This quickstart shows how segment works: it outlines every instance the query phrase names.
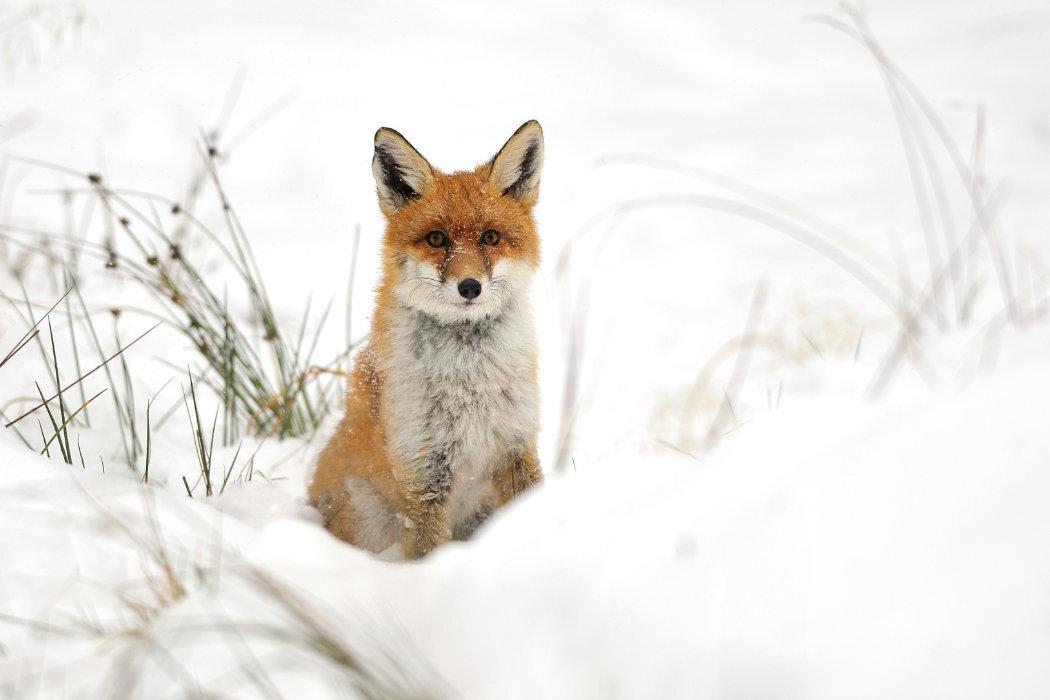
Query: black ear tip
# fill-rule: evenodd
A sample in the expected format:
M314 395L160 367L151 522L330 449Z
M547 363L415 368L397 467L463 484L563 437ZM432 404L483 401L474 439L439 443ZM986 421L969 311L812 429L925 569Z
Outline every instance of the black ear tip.
M387 127L381 127L376 132L374 138L374 145L378 147L381 141L386 141L393 138L408 142L399 132L394 129Z
M516 135L529 129L534 128L542 134L542 128L538 120L532 119L527 121L519 127L515 133Z

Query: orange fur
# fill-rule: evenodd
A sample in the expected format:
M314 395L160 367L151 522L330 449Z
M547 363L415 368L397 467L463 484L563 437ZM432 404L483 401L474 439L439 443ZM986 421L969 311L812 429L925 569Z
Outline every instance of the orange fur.
M387 218L370 343L358 353L348 389L346 414L320 456L309 491L312 504L321 511L331 532L347 542L372 549L386 548L392 527L400 530L397 539L406 558L418 557L454 536L468 536L487 514L543 478L536 455L538 420L536 356L526 296L515 275L536 270L539 262L539 240L532 214L538 192L538 174L542 161L542 135L536 122L525 123L492 160L471 170L446 174L432 168L398 133L384 129L377 133L374 166L382 210ZM463 280L479 281L483 291L476 301L454 291ZM423 270L433 297L414 297L413 276ZM443 232L447 245L435 247L426 239L430 232ZM482 242L484 231L500 232L498 244ZM478 357L477 375L459 359ZM425 351L443 359L437 362L418 359ZM520 411L520 420L510 417L504 406ZM405 404L419 391L421 405Z

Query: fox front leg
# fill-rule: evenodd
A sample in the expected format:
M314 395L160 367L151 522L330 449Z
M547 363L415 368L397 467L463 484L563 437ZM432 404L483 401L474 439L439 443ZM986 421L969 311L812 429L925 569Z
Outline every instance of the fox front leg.
M493 478L498 491L500 505L503 505L522 492L542 481L543 477L539 462L534 449L528 449L508 455Z
M451 540L451 527L448 509L448 497L452 483L451 459L447 453L435 453L428 456L416 473L416 477L409 496L403 536L403 550L406 559L420 558L437 546Z

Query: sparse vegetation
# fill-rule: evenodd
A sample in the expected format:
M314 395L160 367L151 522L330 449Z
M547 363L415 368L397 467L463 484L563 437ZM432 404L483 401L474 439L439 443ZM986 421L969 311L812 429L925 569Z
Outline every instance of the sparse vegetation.
M100 369L105 376L120 439L122 461L148 476L147 456L151 441L150 409L158 395L147 396L145 412L141 405L142 390L134 380L123 350L138 340L122 345L119 320L124 317L158 317L165 327L179 332L196 351L197 363L181 369L169 362L168 367L184 376L184 390L205 494L221 493L234 470L233 462L225 468L215 490L211 480L211 456L217 439L222 446L237 445L243 436L281 439L311 435L333 408L332 398L341 395L341 366L353 347L321 366L312 364L320 332L328 317L328 308L315 320L308 303L297 329L281 328L243 230L218 178L218 147L206 141L200 146L205 175L187 189L197 197L215 195L224 229L221 236L191 212L203 207L198 200L184 205L165 198L109 188L100 174L74 174L66 169L30 160L28 167L51 169L86 182L86 186L56 192L69 211L69 220L82 222L83 228L102 232L100 241L88 233L55 233L2 225L0 235L8 245L7 268L19 278L41 269L66 284L69 291L44 316L63 313L64 341L58 342L51 328L51 352L36 335L20 343L11 355L35 337L54 391L8 424L15 425L38 409L47 413L52 437L44 436L49 449L54 442L67 462L73 458L75 425L90 423L88 405L101 395L83 396L83 378ZM108 276L137 284L154 302L133 307L111 302L102 314L111 317L113 341L121 350L108 356L98 330L97 314L89 309L77 280L85 265L104 265ZM220 403L209 426L202 417L200 387L207 387ZM248 310L239 318L231 308L228 281L240 282ZM81 372L84 340L102 361L89 373ZM202 263L217 253L226 271L216 274L204 273ZM74 407L67 391L76 387L80 394ZM175 220L165 226L161 207ZM78 378L63 385L61 378L74 373ZM28 299L22 301L29 312L33 308Z
M70 580L92 590L43 620L0 614L0 620L51 639L88 639L105 672L97 691L117 697L153 690L145 673L161 674L176 687L203 697L246 688L266 698L282 695L281 675L304 668L340 693L371 697L441 697L454 695L382 610L384 628L371 635L370 620L348 619L339 604L309 598L228 545L223 519L224 491L252 477L261 443L305 443L342 400L343 367L356 341L347 328L345 352L322 358L321 330L332 314L309 305L291 321L276 308L219 172L238 139L222 140L217 130L201 134L197 147L200 166L181 197L158 196L122 188L105 175L25 159L0 161L0 213L17 169L51 173L59 186L36 196L62 214L69 225L55 230L0 219L0 267L16 281L33 280L32 290L3 301L22 334L0 361L5 390L0 417L31 451L74 466L79 479L124 464L138 483L110 500L88 491L61 516L74 530L88 521L131 550L140 568L92 578L88 564L71 566ZM978 109L973 141L967 148L952 138L937 111L885 52L855 8L820 19L869 51L887 88L905 149L926 256L918 270L872 247L854 234L742 181L692 165L636 155L607 155L595 167L655 170L681 178L682 192L630 199L592 217L557 260L556 283L576 283L563 312L567 355L560 419L550 470L570 470L578 419L588 409L588 386L604 371L587 320L590 289L573 274L600 263L606 224L651 210L680 205L729 214L794 240L829 260L882 304L883 318L859 320L845 303L791 307L774 319L768 282L757 285L747 314L714 352L697 358L695 376L685 376L669 407L668 447L694 456L712 449L747 420L746 384L760 385L767 365L797 366L817 358L858 358L862 350L881 353L866 394L883 397L909 368L933 386L960 372L928 361L940 342L963 343L983 363L1003 331L1047 317L1050 275L998 230L1000 195L983 171L984 113ZM675 572L687 576L692 562L732 540L713 529L709 543L684 526L675 544ZM42 664L39 674L0 679L1 692L68 690L65 666ZM23 48L4 43L5 24L0 23L0 51L16 69L32 58ZM778 496L768 509L773 520L807 502ZM179 339L155 358L150 343L167 330ZM784 384L765 386L766 406L780 406ZM188 659L217 650L203 677ZM753 600L740 596L732 601L746 625ZM771 565L794 573L795 550ZM85 450L80 438L102 434L107 443ZM744 545L775 548L779 539L755 537ZM181 495L160 501L159 485ZM141 509L127 507L128 494L141 497ZM7 639L0 641L0 659L10 653ZM0 143L12 133L0 123ZM19 387L10 377L36 380Z
M881 254L856 235L776 195L724 174L683 163L637 154L614 154L597 159L591 167L657 170L702 185L701 191L664 192L628 199L599 212L586 221L560 252L556 269L561 285L569 281L574 251L584 248L599 256L606 243L599 238L616 230L612 223L641 212L672 207L699 208L738 217L792 239L833 263L882 305L888 319L850 320L828 350L857 357L867 329L895 329L865 392L873 399L884 395L904 368L909 366L931 387L954 379L960 367L939 367L929 360L932 346L951 334L977 349L972 366L986 361L1005 326L1019 327L1046 316L1050 292L1039 261L1012 249L996 223L1001 196L983 169L985 114L978 107L970 148L961 145L923 92L888 55L857 8L846 3L839 14L811 18L848 36L868 52L882 79L894 113L912 187L927 258L920 279L891 252ZM755 302L743 333L726 341L704 364L684 398L667 402L677 406L677 434L660 442L679 451L698 454L709 450L744 421L736 412L747 369L755 353L762 353L770 366L788 365L824 353L802 329L786 331L761 322L763 302ZM583 371L579 364L583 348L589 292L584 281L566 325L568 363L557 462L559 470L567 465L576 413L579 409ZM796 350L803 339L813 352ZM1017 282L1018 276L1030 281L1023 290ZM756 301L764 298L763 283L756 292ZM1037 292L1031 281L1041 279Z

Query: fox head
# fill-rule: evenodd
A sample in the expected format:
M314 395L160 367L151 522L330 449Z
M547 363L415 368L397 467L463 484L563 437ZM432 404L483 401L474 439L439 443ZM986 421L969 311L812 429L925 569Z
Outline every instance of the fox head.
M532 212L538 198L539 176L543 161L544 144L541 126L534 120L521 125L493 158L472 170L446 174L434 168L398 131L382 127L376 134L372 167L377 186L379 205L388 222L383 255L384 280L380 293L395 294L397 302L448 323L497 316L526 288L539 262L539 243Z

